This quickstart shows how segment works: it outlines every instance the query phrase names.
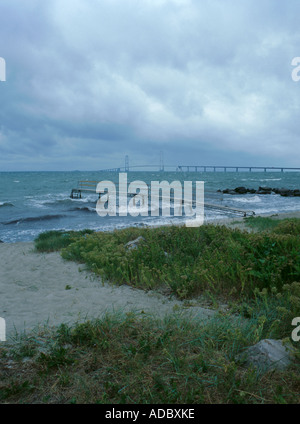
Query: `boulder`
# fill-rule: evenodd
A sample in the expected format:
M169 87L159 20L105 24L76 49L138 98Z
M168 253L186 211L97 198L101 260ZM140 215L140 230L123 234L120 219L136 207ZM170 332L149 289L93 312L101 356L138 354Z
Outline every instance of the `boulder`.
M272 190L272 188L268 187L259 187L259 189L255 192L258 194L271 194Z
M258 190L246 188L242 186L241 187L237 187L234 189L230 189L226 188L225 190L218 190L218 192L220 191L224 193L225 194L229 194L234 195L250 193L251 194L262 194L264 195L273 193L278 194L285 197L295 196L296 197L300 197L300 190L298 189L277 188L265 187L259 187Z
M300 190L299 189L295 189L294 192L294 196L300 197Z
M272 188L270 187L259 187L260 190L267 191L272 191Z
M288 197L293 195L293 190L288 189L284 188L279 188L278 190L278 194L279 194L284 197Z
M247 193L247 189L245 187L241 186L242 187L237 187L233 190L237 193L240 194L245 194Z
M293 356L292 347L289 345L284 345L281 340L268 339L264 339L259 342L255 345L247 348L243 354L239 356L239 360L245 363L246 366L250 366L252 365L257 368L271 369L284 370L291 364L293 360Z
M145 241L144 237L140 236L137 239L130 241L125 245L126 248L130 250L132 249L136 249L141 242Z
M233 195L240 194L235 191L236 190L229 189L225 189L224 191L223 189L223 194L229 194Z

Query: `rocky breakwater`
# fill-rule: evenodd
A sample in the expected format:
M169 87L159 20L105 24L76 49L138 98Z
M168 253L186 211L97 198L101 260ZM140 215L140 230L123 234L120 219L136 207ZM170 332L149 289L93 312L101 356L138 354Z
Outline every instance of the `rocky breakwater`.
M225 194L237 195L250 193L251 194L261 194L265 195L270 194L278 194L285 197L300 197L300 189L275 188L267 187L260 187L257 189L252 189L241 186L242 187L237 187L233 189L218 190L218 192L221 192Z

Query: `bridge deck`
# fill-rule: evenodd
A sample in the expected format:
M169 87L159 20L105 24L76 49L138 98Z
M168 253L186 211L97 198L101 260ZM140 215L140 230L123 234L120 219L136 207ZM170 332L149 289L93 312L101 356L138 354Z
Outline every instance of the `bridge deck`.
M194 170L194 172L207 172L207 170L213 170L213 172L220 172L221 169L224 173L228 170L234 170L239 173L240 169L244 171L247 170L252 173L252 170L263 170L264 172L271 171L278 171L282 172L287 171L299 171L300 173L300 168L296 167L280 167L258 166L226 166L206 165L178 165L178 170L181 171L187 170L185 171L190 172L192 171L190 170Z
M300 172L300 167L290 167L254 166L241 166L233 165L235 166L219 165L165 165L162 167L159 165L131 165L129 168L129 164L127 167L120 167L116 168L104 169L99 170L99 172L113 172L111 173L137 171L149 169L151 168L151 171L155 170L158 172L164 172L168 170L171 172L185 172L183 171L190 172L226 172L229 170L238 172L243 171L247 171L251 172L256 170L265 172L270 171L295 171Z

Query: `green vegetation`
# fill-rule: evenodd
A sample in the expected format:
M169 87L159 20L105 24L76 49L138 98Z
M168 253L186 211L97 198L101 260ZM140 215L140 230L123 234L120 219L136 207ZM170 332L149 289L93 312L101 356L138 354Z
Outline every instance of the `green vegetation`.
M259 337L256 320L245 321L232 319L229 315L219 315L200 325L195 321L175 314L162 320L156 320L143 314L138 315L130 313L124 315L115 313L96 320L77 324L71 327L64 324L50 334L50 329L36 334L26 341L21 341L10 355L10 367L1 367L0 401L8 403L111 403L146 404L253 403L299 403L299 367L293 365L288 371L265 372L243 367L236 357L246 346L256 343ZM8 362L7 353L3 347L2 352L2 363ZM30 343L29 358L23 343Z
M249 217L243 219L244 223L249 227L258 231L262 231L271 230L277 227L278 223L278 221L277 220L272 218L273 217L263 217L257 216L259 217L254 217Z
M73 326L63 325L56 329L47 329L20 339L11 347L1 345L0 358L1 364L10 363L10 367L0 366L0 402L13 403L189 403L300 403L299 342L292 342L297 352L295 363L283 372L245 368L237 357L246 348L265 338L285 339L291 341L292 319L300 315L300 219L283 220L257 217L243 220L246 225L260 231L251 233L221 226L206 225L198 228L174 227L162 227L154 229L131 228L120 231L97 233L86 230L82 232L50 232L40 235L36 241L36 250L41 251L61 250L63 258L83 263L91 270L112 283L129 285L147 290L155 289L175 296L186 304L196 302L200 295L210 299L216 307L221 300L229 305L226 312L219 311L212 318L200 323L175 311L164 319L155 319L145 314L107 314L101 319L79 323ZM125 245L139 236L143 237L134 249Z
M222 295L228 297L239 297L254 298L256 291L266 289L270 291L274 288L281 293L284 285L300 280L300 231L295 233L294 227L282 221L272 232L250 233L231 229L224 226L207 225L196 228L177 227L175 226L152 229L142 229L132 228L111 232L94 233L77 239L62 251L63 258L85 263L89 269L116 284L126 284L145 289L161 289L170 291L180 299L189 299L207 291L215 295ZM128 249L125 244L141 235L144 240L134 249Z
M280 220L276 219L277 215L273 215L272 217L252 217L244 218L244 223L249 227L255 229L259 231L265 231L272 230L276 233L281 234L291 234L300 235L300 219L291 218Z
M55 230L42 233L36 238L35 243L35 247L37 251L42 252L46 252L57 251L67 246L79 238L88 234L92 234L93 232L92 230L86 229L78 232L72 231L55 231Z

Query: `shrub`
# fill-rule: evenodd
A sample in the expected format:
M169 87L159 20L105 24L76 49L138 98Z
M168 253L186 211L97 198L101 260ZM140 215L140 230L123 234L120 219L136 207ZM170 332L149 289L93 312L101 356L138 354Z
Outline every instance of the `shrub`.
M86 229L78 232L74 231L66 231L54 230L41 233L35 240L35 249L40 252L47 252L56 251L68 246L69 244L73 242L78 238L85 235L93 233L93 230Z
M205 225L197 228L175 227L164 227L152 229L128 229L103 233L95 233L87 237L79 237L72 241L62 252L63 258L85 262L90 269L103 277L119 284L125 283L145 289L167 287L179 298L188 298L199 294L207 290L217 294L232 294L234 291L240 295L254 298L255 289L275 288L280 292L285 284L289 284L300 280L300 239L297 233L287 234L287 226L279 227L280 231L275 233L264 232L251 234L221 226ZM141 236L146 240L135 249L126 249L126 242Z

